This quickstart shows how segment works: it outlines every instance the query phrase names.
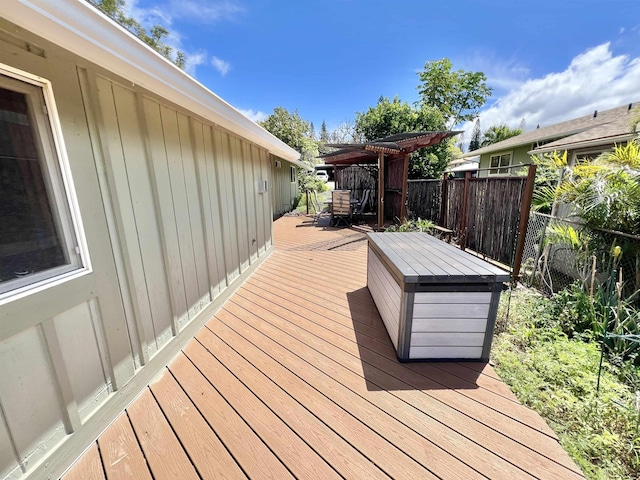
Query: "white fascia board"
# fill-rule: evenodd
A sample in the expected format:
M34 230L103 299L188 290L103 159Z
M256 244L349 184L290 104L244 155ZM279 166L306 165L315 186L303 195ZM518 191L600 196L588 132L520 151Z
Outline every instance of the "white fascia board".
M300 154L268 132L134 36L114 21L83 0L4 0L1 16L11 22L25 29L162 97L167 99L200 116L266 149L273 154L295 164L299 160Z

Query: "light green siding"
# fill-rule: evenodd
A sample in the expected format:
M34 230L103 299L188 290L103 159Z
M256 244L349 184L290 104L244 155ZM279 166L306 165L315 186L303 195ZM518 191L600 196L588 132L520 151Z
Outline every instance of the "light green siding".
M48 113L59 120L92 268L79 277L61 281L0 304L0 443L0 477L13 476L23 478L22 470L36 478L59 474L139 392L160 371L188 339L272 250L272 214L290 210L295 194L296 174L291 182L290 163L283 160L277 169L267 150L66 51L1 19L0 30L14 33L20 41L6 42L0 38L0 64L50 80L57 107ZM44 56L22 47L31 43L42 47Z
M298 194L297 182L298 172L298 168L292 164L275 156L271 155L272 184L269 189L272 193L272 205L274 218L292 210L296 198Z
M512 156L511 161L511 165L529 165L531 162L530 154L526 153L532 149L532 144L526 144L526 145L503 150L498 150L491 153L482 154L480 160L479 169L488 169L490 166L490 159L492 156L507 153L511 153ZM480 177L486 177L490 174L488 170L482 170L478 173ZM518 171L518 169L510 169L510 174L515 175Z

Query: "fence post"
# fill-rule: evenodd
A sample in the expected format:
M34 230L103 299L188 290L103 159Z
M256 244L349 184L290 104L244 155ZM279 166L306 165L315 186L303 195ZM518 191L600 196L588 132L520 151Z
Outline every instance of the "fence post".
M309 212L309 190L307 190L305 191L306 195L306 213L308 216Z
M460 248L464 251L466 247L466 213L467 207L468 187L471 176L471 171L465 172L465 177L463 193L463 199L461 216L460 235Z
M537 167L535 164L530 164L521 206L521 208L518 231L518 240L515 258L513 268L513 274L514 282L517 282L519 277L522 260L526 234L527 232L529 215L531 206L532 198L535 182L536 171Z
M439 226L447 228L447 225L445 224L446 218L446 211L448 188L448 175L449 174L445 173L442 180L441 195L440 207L440 211Z

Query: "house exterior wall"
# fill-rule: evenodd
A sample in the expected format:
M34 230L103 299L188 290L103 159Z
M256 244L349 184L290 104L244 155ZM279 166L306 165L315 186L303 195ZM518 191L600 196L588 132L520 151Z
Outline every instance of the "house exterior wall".
M271 192L276 192L267 151L44 40L0 19L0 63L50 80L58 111L49 113L59 118L91 266L79 275L18 296L0 299L0 478L57 477L164 366L177 351L268 254L272 246L272 215ZM272 187L263 193L260 188L265 179ZM26 44L36 45L43 51L24 48Z
M505 153L512 153L511 165L528 165L532 162L528 153L532 147L531 143L526 145L512 148L502 151L502 150L484 154L483 153L480 157L479 169L481 169L478 173L478 177L485 177L489 176L489 170L481 170L490 168L490 160L491 156L499 155ZM511 169L510 174L514 175L517 169Z
M275 156L271 155L271 169L273 182L270 188L272 195L272 205L274 218L292 210L293 206L298 195L297 179L298 177L298 168L289 162Z

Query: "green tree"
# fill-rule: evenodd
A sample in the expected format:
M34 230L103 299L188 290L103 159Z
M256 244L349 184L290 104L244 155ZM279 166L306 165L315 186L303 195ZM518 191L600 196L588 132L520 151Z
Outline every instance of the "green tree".
M521 134L522 130L518 128L514 129L509 128L506 124L497 124L499 125L494 125L488 128L484 133L481 145L483 147L500 142L507 139Z
M481 134L480 119L478 118L475 123L472 133L471 142L470 140L468 151L471 152L480 148L481 146Z
M395 134L418 131L441 130L445 127L444 115L435 108L424 104L414 106L402 101L397 96L392 100L382 96L375 107L371 107L364 113L357 112L355 123L357 134L362 136L365 140L370 141ZM409 174L410 178L439 178L451 159L450 142L446 141L437 146L417 150L411 155Z
M311 124L300 116L297 110L290 112L285 108L281 107L276 107L273 112L264 120L258 123L268 131L301 154L301 160L312 166L316 165L319 152L319 143L311 137Z
M186 57L183 51L176 51L174 56L174 49L163 41L169 35L169 31L161 25L153 25L148 31L136 20L126 14L126 0L87 0L101 10L163 56L176 64L179 68L184 69L186 66Z
M329 141L329 135L327 129L326 122L323 120L320 131L320 142L324 143L328 143Z
M417 87L420 97L420 103L438 109L444 116L447 125L451 128L460 122L472 120L491 95L493 89L486 84L486 76L481 72L475 72L462 70L452 71L452 65L448 57L440 60L426 62L423 71L418 73L421 83Z

